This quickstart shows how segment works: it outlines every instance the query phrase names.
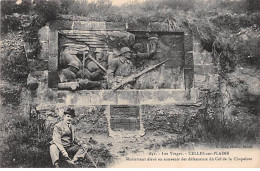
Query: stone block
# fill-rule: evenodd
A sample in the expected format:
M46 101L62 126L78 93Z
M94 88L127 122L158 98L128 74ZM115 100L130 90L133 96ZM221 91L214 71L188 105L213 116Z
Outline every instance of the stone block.
M205 73L204 69L204 65L194 65L194 74L199 75L204 75Z
M218 82L219 75L217 74L210 74L209 77L208 84L210 87L217 86L219 81Z
M100 92L100 95L103 97L102 104L106 105L107 104L117 104L117 93L114 92L110 90L104 90Z
M50 31L49 44L49 48L48 46L49 50L49 55L53 55L58 56L58 32L56 31L52 31L51 33Z
M150 24L151 30L154 31L168 31L169 29L169 25L167 23L157 22L153 22L151 23Z
M72 25L71 26L71 30L106 30L106 23L104 22L88 21L89 22L83 21L73 21Z
M172 91L170 90L166 91L168 90L165 90L161 91L159 90L155 93L158 94L156 96L156 100L160 102L168 100L171 100L173 96L172 95Z
M48 87L51 88L57 88L58 85L58 81L59 79L57 71L49 71L48 74Z
M203 63L203 57L202 53L199 53L195 52L194 54L193 52L194 65L202 65Z
M51 71L57 71L58 69L58 57L57 56L51 55L50 57L49 55L48 66L48 70Z
M141 31L150 31L149 22L145 22L147 23L128 23L128 30Z
M205 64L203 65L195 65L194 68L194 73L199 75L203 75L214 74L218 71L216 71L217 68L212 64Z
M193 87L194 73L194 69L192 68L185 68L184 71L184 84L186 89L192 88Z
M193 51L196 53L200 53L204 50L203 49L200 43L196 42L194 42L193 45Z
M213 59L212 54L212 53L205 52L201 54L203 54L203 63L206 64L212 64Z
M48 77L48 87L53 88L57 88L59 80L58 73L58 57L56 56L51 56L53 55L49 56L48 67L48 72L49 70Z
M185 33L184 36L184 49L185 53L190 52L188 51L193 51L193 38L192 34Z
M187 101L185 97L185 90L183 89L179 89L175 90L172 90L171 95L172 99L176 102L174 103L182 103L186 101Z
M139 98L140 104L152 104L156 101L154 101L156 95L157 95L155 91L151 90L139 90Z
M196 74L195 76L194 74L194 83L195 85L193 86L198 87L204 86L204 88L207 84L207 79L206 75L200 75Z
M47 52L49 51L48 46L48 45L47 41L41 41L41 45L42 47L41 51L39 55L39 59L46 60L48 60L48 55L46 54L50 54Z
M158 90L145 90L139 91L139 100L141 105L152 105L171 104L180 104L188 102L185 96L185 90L183 89L162 89ZM196 91L193 91L192 94L192 98L193 100L196 99Z
M70 30L73 23L73 21L65 20L52 20L54 21L50 21L49 26L50 29L53 30Z
M189 68L190 69L194 67L193 53L192 52L194 51L188 51L190 52L185 52L185 59L184 57L185 61L185 68Z
M45 104L40 104L36 106L36 110L41 111L55 111L55 105L51 103L43 103Z
M123 105L126 104L138 104L139 102L138 95L138 91L128 90L120 91L120 90L116 92L117 94L117 104Z
M91 90L92 91L85 90L83 91L77 91L76 96L72 98L71 99L71 103L78 105L84 106L85 105L94 105L96 104L101 105L102 101L102 97L100 95L99 91Z
M106 29L109 30L126 30L126 24L121 22L107 22L105 23L106 25Z

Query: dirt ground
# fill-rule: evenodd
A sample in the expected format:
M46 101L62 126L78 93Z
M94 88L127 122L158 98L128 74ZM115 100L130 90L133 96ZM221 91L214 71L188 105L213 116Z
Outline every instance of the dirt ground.
M171 149L172 150L177 148L182 149L192 148L194 144L188 144L190 143L182 144L178 143L177 134L171 134L163 132L158 131L154 132L148 132L143 136L139 136L127 137L123 133L122 136L110 137L107 135L99 135L89 134L81 138L87 145L85 146L88 150L89 154L97 165L99 167L116 167L120 161L125 160L126 156L136 155L137 156L147 155L151 152L155 152L161 150ZM93 167L93 164L88 160L81 167Z

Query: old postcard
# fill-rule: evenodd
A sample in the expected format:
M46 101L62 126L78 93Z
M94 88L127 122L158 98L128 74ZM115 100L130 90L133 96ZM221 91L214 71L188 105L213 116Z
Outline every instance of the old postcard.
M260 15L259 0L128 0L121 1L112 0L1 0L1 82L0 86L1 100L1 151L1 168L182 168L217 168L222 167L245 168L260 168L260 129L259 106L260 84L259 23Z

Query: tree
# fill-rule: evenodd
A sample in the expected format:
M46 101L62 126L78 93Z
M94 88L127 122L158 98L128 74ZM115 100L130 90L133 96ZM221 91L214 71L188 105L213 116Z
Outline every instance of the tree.
M52 0L46 1L40 0L36 0L35 2L35 6L34 8L35 12L47 21L55 20L57 17L61 12L61 3L57 0Z
M70 6L74 3L75 3L75 0L60 0L61 2L61 7L62 13L68 14L69 12L69 10L68 10Z

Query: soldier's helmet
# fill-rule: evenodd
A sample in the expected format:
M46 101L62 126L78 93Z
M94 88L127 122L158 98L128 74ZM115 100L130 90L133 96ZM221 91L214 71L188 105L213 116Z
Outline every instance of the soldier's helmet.
M67 65L71 66L76 67L74 68L80 69L79 65L77 61L72 61Z
M119 56L120 55L121 55L128 52L132 52L131 51L128 47L124 47L122 48L121 48Z

